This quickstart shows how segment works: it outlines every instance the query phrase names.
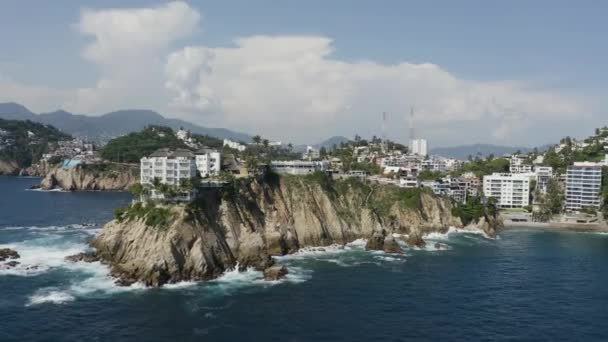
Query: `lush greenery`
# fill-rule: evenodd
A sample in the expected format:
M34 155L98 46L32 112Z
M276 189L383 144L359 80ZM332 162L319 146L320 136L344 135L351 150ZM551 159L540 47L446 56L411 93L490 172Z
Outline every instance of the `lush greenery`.
M485 204L481 197L470 197L465 204L459 204L452 209L452 214L460 218L463 224L466 225L479 221L479 219L486 215L493 216L497 216L497 211L496 202L494 198L488 198Z
M563 209L564 194L561 187L556 179L550 179L547 184L547 189L545 194L543 194L538 190L536 190L534 195L535 201L538 207L533 213L533 220L540 222L547 222L554 216L561 213Z
M27 167L41 159L43 154L48 152L49 144L64 140L72 140L71 136L66 134L51 126L33 122L28 120L24 121L0 119L0 129L7 132L6 135L0 136L0 160L8 160L15 161L19 167ZM28 131L34 134L29 136Z
M445 175L444 174L438 171L422 170L424 171L419 172L418 174L418 178L422 181L433 181L441 178Z
M504 158L489 158L485 159L479 158L475 158L466 163L458 170L452 173L455 175L461 175L468 172L472 172L479 177L497 172L509 172L510 161Z
M602 212L605 219L608 219L608 167L604 167L603 169L602 178L602 195L603 201L602 208ZM608 134L608 130L605 130L606 134Z
M171 128L158 126L150 126L139 132L133 133L111 140L101 151L101 155L104 159L115 162L138 163L142 157L149 155L160 148L167 148L171 149L182 148L187 148L183 141L178 139Z
M133 220L137 220L144 219L147 226L155 227L161 229L167 229L174 217L170 209L170 208L159 206L152 202L137 202L126 208L121 208L114 210L114 216L117 221L122 222L127 222Z

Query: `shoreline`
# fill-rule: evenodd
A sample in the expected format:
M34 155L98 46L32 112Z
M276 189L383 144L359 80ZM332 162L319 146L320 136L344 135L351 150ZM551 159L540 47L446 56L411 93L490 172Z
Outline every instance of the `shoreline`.
M573 223L551 222L546 223L542 222L505 222L502 230L506 230L529 229L545 231L554 231L591 232L608 232L608 225L596 223Z

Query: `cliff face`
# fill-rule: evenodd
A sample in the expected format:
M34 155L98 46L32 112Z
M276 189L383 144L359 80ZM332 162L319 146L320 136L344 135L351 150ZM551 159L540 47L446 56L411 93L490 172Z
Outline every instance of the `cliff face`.
M6 175L10 176L18 174L20 169L15 161L5 160L0 160L0 175Z
M40 188L47 190L59 187L65 190L74 191L94 190L107 191L125 191L133 184L139 181L138 169L129 167L109 167L106 165L78 165L68 169L60 167L53 168L46 174L45 178L41 181Z
M211 279L238 264L240 268L252 267L263 269L273 264L270 256L291 253L305 246L320 246L332 244L345 244L359 238L369 238L373 236L387 236L393 232L420 236L428 231L445 231L451 226L462 226L459 219L451 215L451 205L449 201L418 190L406 191L392 187L366 185L357 181L347 181L329 185L307 181L303 178L282 177L271 182L246 182L229 189L207 192L195 203L187 205L160 206L156 207L141 205L136 209L132 208L105 226L101 233L92 243L101 258L112 266L112 273L126 283L141 281L151 286L159 286L168 282Z

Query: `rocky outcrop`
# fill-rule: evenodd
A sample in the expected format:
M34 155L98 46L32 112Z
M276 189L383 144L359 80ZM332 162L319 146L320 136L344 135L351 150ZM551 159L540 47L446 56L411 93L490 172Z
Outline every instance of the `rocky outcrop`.
M271 256L288 254L308 246L343 245L360 238L370 239L368 248L398 252L399 246L392 238L393 233L422 236L426 232L435 231L446 232L450 226L461 226L460 220L451 214L452 204L447 200L417 189L400 189L390 186L365 184L354 180L340 181L334 184L312 181L307 177L279 177L260 181L244 181L224 189L206 191L196 202L189 205L155 206L140 206L119 214L118 219L109 222L91 245L96 248L100 258L111 265L112 273L124 284L140 281L151 287L186 280L205 280L215 278L228 269L252 267L262 271L272 265Z
M266 281L275 281L279 280L283 278L288 274L288 270L287 267L280 265L276 265L278 266L273 266L268 268L264 270L263 274Z
M100 259L99 255L95 252L82 252L77 254L65 257L65 260L69 262L93 262L100 261Z
M20 256L18 252L12 249L8 248L2 248L4 249L0 249L0 261L4 261L8 259L16 259L20 258Z
M46 161L42 161L38 163L37 163L25 168L22 168L19 172L19 176L43 177L45 177L49 172L52 167Z
M136 166L132 166L113 164L90 164L86 165L79 165L69 168L56 167L50 170L40 184L40 189L49 190L59 188L70 191L84 191L88 190L99 191L125 191L132 185L139 181L139 171Z
M402 249L398 243L392 236L389 236L385 238L383 245L383 250L385 253L398 254L403 254L403 250Z
M491 238L495 238L497 234L500 230L504 228L504 223L502 218L498 215L492 215L485 213L479 220L468 225L467 228L477 230L482 230L487 236Z
M0 175L4 175L9 176L18 175L20 170L19 166L18 165L15 161L5 160L0 160Z

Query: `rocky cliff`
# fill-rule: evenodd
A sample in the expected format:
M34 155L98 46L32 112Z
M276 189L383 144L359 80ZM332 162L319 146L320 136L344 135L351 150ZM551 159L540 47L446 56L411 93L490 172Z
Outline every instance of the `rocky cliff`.
M110 164L86 164L84 165L79 165L69 168L56 167L50 170L41 182L40 188L47 190L58 188L71 191L97 190L102 191L125 191L133 184L139 182L139 171L137 167L124 165Z
M284 177L272 176L271 179L240 182L220 190L209 190L195 202L188 205L159 205L139 203L115 213L117 218L106 225L99 236L91 243L103 260L111 265L113 275L119 278L122 283L141 281L150 286L158 286L170 282L211 279L236 266L264 269L272 264L271 256L292 253L305 246L320 246L332 244L345 244L360 238L389 239L392 232L418 237L429 231L445 231L451 226L462 226L460 220L451 214L452 205L449 200L437 197L420 189L401 189L396 187L366 184L356 180L333 181L308 177Z
M15 161L7 160L0 160L0 175L5 175L9 176L18 175L20 170L19 166L18 165Z

